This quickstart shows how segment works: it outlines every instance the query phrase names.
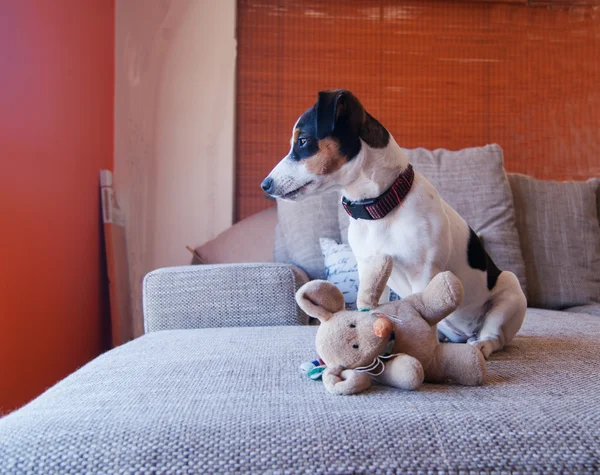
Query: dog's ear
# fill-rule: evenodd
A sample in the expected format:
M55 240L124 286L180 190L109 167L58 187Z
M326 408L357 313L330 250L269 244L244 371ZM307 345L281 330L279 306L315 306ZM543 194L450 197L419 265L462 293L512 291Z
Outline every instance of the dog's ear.
M358 135L365 120L365 111L362 105L354 95L348 90L339 89L319 92L316 107L316 136L319 141L331 134L337 126L343 126L348 127Z

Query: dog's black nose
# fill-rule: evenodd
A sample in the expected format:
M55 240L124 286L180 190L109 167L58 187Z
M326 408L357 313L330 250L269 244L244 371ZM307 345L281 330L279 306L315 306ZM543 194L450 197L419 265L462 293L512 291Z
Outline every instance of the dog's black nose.
M261 184L261 188L267 193L271 193L273 190L273 179L270 177L268 177L264 179Z

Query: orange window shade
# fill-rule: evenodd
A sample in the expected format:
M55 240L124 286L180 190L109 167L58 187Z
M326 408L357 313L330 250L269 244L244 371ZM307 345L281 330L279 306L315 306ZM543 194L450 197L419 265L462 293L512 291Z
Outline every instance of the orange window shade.
M260 181L288 151L292 127L300 114L315 103L318 90L344 87L354 92L372 115L385 125L401 146L456 149L496 142L504 148L506 170L524 173L543 179L582 179L600 175L600 2L565 5L565 1L508 2L370 1L335 0L269 1L239 0L238 26L236 216L239 220L271 205L260 189Z

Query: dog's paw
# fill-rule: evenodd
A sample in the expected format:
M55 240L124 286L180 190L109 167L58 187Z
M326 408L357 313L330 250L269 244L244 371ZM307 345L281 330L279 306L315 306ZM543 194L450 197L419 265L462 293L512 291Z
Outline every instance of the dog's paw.
M494 350L494 344L492 341L488 340L468 339L468 343L480 350L486 360L487 360Z

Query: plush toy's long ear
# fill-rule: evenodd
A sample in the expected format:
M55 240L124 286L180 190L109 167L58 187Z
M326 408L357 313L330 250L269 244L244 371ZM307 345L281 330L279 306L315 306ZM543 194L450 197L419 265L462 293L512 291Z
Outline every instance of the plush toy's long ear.
M345 306L344 296L338 288L329 282L322 280L313 280L303 285L296 293L296 300L300 308L307 314L324 322L331 318L332 314L339 311L344 310Z
M349 128L358 135L365 120L365 112L364 108L355 96L349 91L340 89L319 92L316 107L317 118L316 121L316 136L319 141L330 135L334 130L338 122Z
M413 302L419 312L430 325L436 324L455 310L461 304L464 292L462 284L458 278L451 271L447 271L438 274L434 277L422 293L409 297Z

